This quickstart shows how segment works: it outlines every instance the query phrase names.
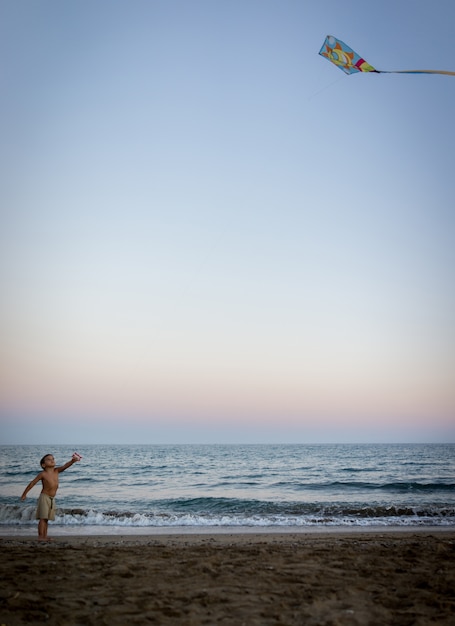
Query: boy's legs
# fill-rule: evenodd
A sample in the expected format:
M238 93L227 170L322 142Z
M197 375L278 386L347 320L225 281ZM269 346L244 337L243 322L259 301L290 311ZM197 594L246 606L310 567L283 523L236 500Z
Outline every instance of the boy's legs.
M48 520L46 519L40 519L38 525L38 530L39 540L46 541L47 539L48 524Z

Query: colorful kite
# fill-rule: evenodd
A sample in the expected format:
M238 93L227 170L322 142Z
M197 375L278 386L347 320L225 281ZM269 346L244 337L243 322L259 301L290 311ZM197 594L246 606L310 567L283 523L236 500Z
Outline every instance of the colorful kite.
M327 59L348 74L359 72L392 73L431 74L442 74L455 76L455 72L440 70L398 70L392 71L378 70L374 68L343 42L330 35L327 36L319 54Z

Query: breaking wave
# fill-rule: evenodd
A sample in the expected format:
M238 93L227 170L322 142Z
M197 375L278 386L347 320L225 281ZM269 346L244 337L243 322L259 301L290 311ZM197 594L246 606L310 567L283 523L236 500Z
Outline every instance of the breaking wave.
M366 526L420 526L425 525L449 526L455 524L455 508L435 504L415 507L394 505L388 506L381 505L357 506L342 504L287 503L217 498L196 498L198 499L160 501L146 510L131 511L127 510L107 510L76 508L57 508L54 524L68 526L172 527L237 527L242 526L265 527ZM7 504L0 506L0 525L35 524L35 506Z

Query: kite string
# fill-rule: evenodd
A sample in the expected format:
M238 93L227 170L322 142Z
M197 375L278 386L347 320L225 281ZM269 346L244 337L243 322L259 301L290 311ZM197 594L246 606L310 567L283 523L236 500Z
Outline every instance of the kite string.
M451 71L441 70L388 70L390 71L384 70L375 70L379 73L397 73L420 74L435 74L448 75L455 76L455 72Z
M323 87L316 92L312 94L312 95L308 97L308 101L310 100L321 93L327 89L331 87L342 80L343 80L344 76L342 76L337 79L329 84Z

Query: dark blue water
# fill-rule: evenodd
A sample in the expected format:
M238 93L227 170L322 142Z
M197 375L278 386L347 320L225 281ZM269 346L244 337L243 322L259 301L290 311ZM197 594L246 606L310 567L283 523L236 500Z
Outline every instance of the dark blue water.
M244 445L82 446L77 449L84 459L60 475L56 525L94 527L175 527L268 527L425 526L455 526L455 444L405 445L341 445ZM39 460L46 453L53 453L59 466L69 460L74 449L67 446L56 446L46 449L40 446L2 446L1 453L0 490L0 524L5 528L35 524L34 513L40 486L33 488L25 502L20 501L21 492L39 471Z

